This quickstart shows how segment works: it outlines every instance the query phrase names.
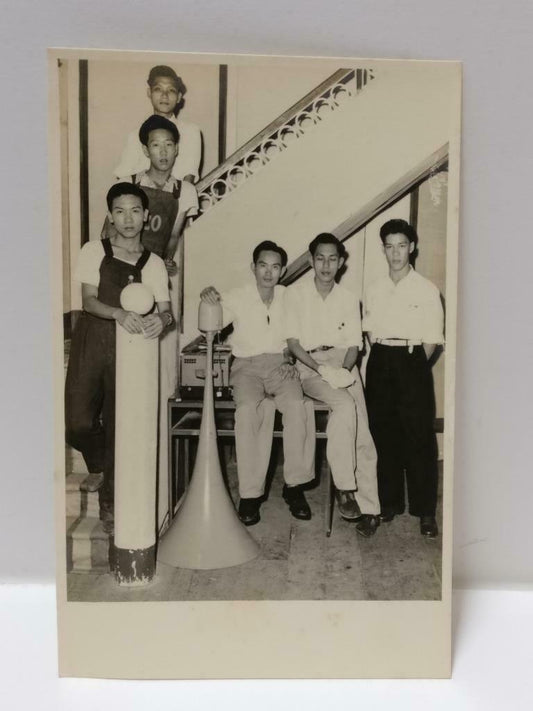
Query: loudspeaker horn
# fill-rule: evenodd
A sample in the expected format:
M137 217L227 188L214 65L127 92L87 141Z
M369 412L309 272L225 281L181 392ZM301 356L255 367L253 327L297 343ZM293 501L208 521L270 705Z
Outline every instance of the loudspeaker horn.
M203 570L225 568L245 563L257 557L260 548L239 519L223 480L218 453L213 394L213 376L212 363L214 334L222 328L222 310L220 304L212 304L201 301L199 311L199 330L205 331L207 344L206 374L202 415L197 453L191 483L183 501L171 525L159 542L158 561L176 567Z

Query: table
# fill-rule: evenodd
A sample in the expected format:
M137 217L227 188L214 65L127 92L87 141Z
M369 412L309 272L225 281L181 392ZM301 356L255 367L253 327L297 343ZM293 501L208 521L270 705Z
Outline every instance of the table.
M184 400L174 397L168 400L168 510L169 526L174 516L176 508L186 491L190 480L191 470L191 440L199 438L203 402L198 400ZM234 422L235 403L231 400L215 400L214 405L217 437L231 441L235 437ZM330 536L332 528L333 502L333 483L329 466L327 465L326 499L324 514L326 536ZM327 440L326 429L329 409L324 403L314 402L317 440ZM281 438L283 434L280 413L277 411L274 426L273 438Z

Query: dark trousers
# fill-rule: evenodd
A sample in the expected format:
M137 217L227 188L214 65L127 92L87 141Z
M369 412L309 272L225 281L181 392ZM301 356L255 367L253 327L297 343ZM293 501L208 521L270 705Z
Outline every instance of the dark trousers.
M99 492L100 504L113 507L114 487L115 392L115 323L84 314L77 322L72 338L65 390L65 405L66 439L67 443L82 453L89 472L104 472L104 482Z
M435 405L432 373L422 346L415 346L410 354L408 347L373 344L369 358L366 375L366 394L370 428L378 454L378 489L382 512L402 513L405 508L404 475L407 481L409 512L415 516L435 516L438 480L436 438L434 432Z

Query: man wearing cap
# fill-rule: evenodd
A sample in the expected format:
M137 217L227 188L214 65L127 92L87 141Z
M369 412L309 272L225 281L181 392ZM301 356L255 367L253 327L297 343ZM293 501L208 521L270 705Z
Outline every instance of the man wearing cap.
M366 372L366 392L371 431L378 451L378 479L382 521L389 522L405 511L405 479L406 479L410 514L420 518L420 534L433 539L439 534L435 517L438 479L436 438L434 432L435 404L430 360L437 345L443 343L443 311L439 292L436 286L416 272L410 264L418 239L415 229L403 219L392 219L381 226L380 235L389 269L388 275L370 284L365 293L363 326L372 344Z
M199 127L192 123L183 120L179 115L186 89L185 84L172 68L164 65L158 65L150 70L147 82L148 84L147 95L151 103L154 114L164 117L175 124L179 132L180 138L180 151L172 169L172 174L175 178L192 183L197 182L200 176L200 166L202 151L202 139ZM140 172L149 168L149 161L143 151L137 130L129 134L119 163L114 171L114 175L119 178L127 177Z

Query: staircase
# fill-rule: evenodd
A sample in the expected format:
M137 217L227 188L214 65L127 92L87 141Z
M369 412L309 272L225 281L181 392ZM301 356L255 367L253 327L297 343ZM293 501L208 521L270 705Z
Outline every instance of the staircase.
M95 573L108 572L109 568L109 537L103 530L99 515L98 491L91 480L91 475L86 473L67 473L66 482L66 525L67 547L67 572L91 572Z

